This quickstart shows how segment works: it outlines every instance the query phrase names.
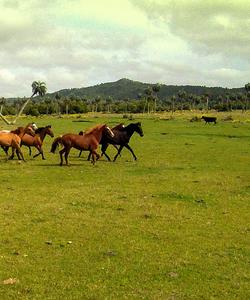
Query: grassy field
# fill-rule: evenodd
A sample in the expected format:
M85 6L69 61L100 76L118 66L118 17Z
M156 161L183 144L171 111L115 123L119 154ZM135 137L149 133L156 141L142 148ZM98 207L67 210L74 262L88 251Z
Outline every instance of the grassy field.
M218 115L219 121L217 125L205 125L201 122L189 122L191 115L177 114L172 120L169 114L149 117L135 116L135 121L141 121L145 136L142 138L135 134L131 140L131 145L139 159L135 162L129 152L125 149L115 163L109 163L103 158L94 166L86 160L87 152L79 159L76 149L70 152L70 167L59 167L59 155L49 153L52 138L47 137L44 144L46 160L29 158L27 149L23 150L27 163L20 163L16 160L6 162L3 150L0 154L1 191L0 198L0 299L210 299L250 299L250 267L249 211L250 205L250 114L234 113L232 122L221 121L226 115ZM113 125L123 122L130 123L121 116L92 116L60 118L41 118L35 120L38 126L51 124L56 136L68 132L77 132L103 122ZM107 152L113 156L115 151L110 147ZM13 284L7 284L9 278L15 279ZM20 123L25 124L31 119L22 119Z

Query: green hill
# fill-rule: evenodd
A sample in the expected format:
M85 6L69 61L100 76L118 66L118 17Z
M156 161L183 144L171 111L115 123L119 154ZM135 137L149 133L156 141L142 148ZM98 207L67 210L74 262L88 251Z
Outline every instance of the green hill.
M57 92L62 96L66 97L74 96L90 98L94 98L98 96L104 98L111 97L116 100L129 99L137 99L139 94L143 95L146 88L154 84L144 83L123 78L115 82L104 83L88 87L79 88L65 89L49 94L53 97ZM211 95L223 95L229 93L233 93L244 92L244 88L237 88L231 89L219 87L193 86L188 85L184 86L172 85L168 85L162 84L159 94L159 99L164 99L178 93L178 91L183 90L189 93L200 95L207 93Z

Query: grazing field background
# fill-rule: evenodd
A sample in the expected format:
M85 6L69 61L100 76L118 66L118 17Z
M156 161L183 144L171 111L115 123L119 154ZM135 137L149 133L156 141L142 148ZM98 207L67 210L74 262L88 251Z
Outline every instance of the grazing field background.
M219 124L215 125L189 121L194 114L177 114L170 115L135 116L133 121L123 119L121 115L90 115L32 119L24 118L19 120L20 126L34 120L38 126L51 125L55 136L68 132L77 132L91 127L98 123L108 123L111 127L121 122L141 121L144 132L143 139L135 133L130 143L139 160L135 162L126 148L115 163L107 162L104 157L94 165L86 160L87 152L79 159L77 150L72 150L69 157L71 167L59 167L59 154L49 154L52 138L46 137L44 147L46 160L29 158L27 148L22 148L27 162L7 161L1 149L0 156L1 191L0 200L0 299L250 299L249 253L250 161L250 114L231 113L233 121L225 114L217 114ZM116 150L109 146L108 153L114 155Z

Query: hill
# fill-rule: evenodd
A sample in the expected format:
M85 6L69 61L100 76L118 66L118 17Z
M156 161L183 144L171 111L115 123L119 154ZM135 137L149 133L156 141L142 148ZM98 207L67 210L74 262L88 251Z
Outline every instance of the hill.
M94 98L98 96L104 98L111 97L116 100L131 99L137 99L139 94L144 94L145 89L150 86L152 86L155 84L144 83L123 78L115 82L102 83L100 84L88 87L65 89L49 94L54 97L57 92L62 96L67 97L74 96L90 98ZM183 86L173 85L168 85L162 84L159 94L159 99L166 99L166 97L170 97L173 95L177 95L178 91L183 90L189 93L200 95L207 93L214 95L223 95L229 93L233 93L244 92L244 88L235 88L231 89L219 87L194 86L188 85Z

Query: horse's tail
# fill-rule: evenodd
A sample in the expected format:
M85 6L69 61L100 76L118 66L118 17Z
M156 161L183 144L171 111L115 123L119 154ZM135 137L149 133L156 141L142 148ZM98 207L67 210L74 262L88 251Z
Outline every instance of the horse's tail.
M60 137L55 138L52 144L50 152L55 153L56 150L59 145L60 143L61 145L62 136L58 136Z

